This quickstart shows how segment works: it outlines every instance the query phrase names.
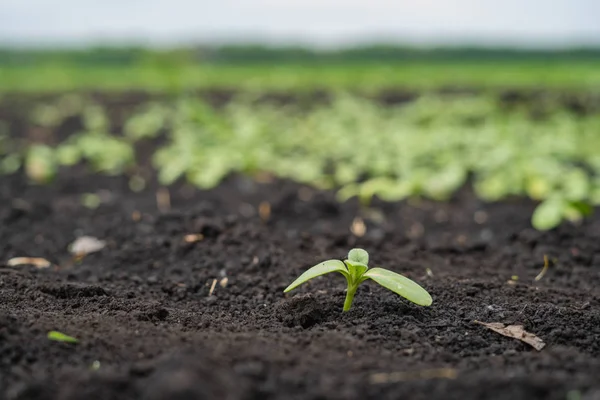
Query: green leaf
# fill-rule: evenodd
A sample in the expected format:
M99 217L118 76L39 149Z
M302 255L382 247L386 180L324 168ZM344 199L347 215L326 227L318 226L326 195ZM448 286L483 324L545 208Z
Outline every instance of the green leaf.
M573 201L569 203L569 207L577 210L581 216L588 216L592 215L593 211L593 207L589 202L583 201Z
M127 137L134 141L143 139L156 137L162 128L166 125L168 114L160 105L151 105L148 109L143 112L134 115L127 120L123 129L126 137Z
M410 301L423 306L428 306L432 304L432 298L428 292L415 282L397 273L381 268L372 268L363 275L363 279L370 278L382 286L394 292Z
M0 159L0 174L10 174L16 172L20 167L22 162L20 154L9 154L3 158Z
M562 181L563 185L564 194L567 199L574 201L580 201L587 198L591 188L590 180L587 175L583 170L579 169L575 169L570 171L564 176Z
M550 198L539 204L535 210L532 217L532 224L535 229L540 230L549 230L559 225L562 221L565 204L563 200L559 198Z
M348 256L348 260L354 263L360 263L368 266L369 258L368 252L363 249L358 248L354 248L349 251Z
M62 333L57 331L49 331L47 335L47 339L54 341L70 343L78 343L78 339L75 338Z
M102 201L102 200L99 195L98 195L94 193L83 193L81 196L81 204L85 207L89 209L96 209L101 205Z
M552 183L547 179L543 177L539 176L534 176L529 178L526 184L525 189L529 197L535 200L542 200L548 197L551 192L552 188Z
M55 177L57 170L55 155L52 148L48 146L36 144L29 148L25 162L25 167L27 175L29 178L38 183L48 183Z
M360 186L356 184L349 184L344 186L337 192L336 197L338 201L343 202L344 202L355 196L357 196L360 192Z
M424 190L429 197L441 201L445 201L456 191L463 185L467 178L467 170L461 166L463 165L456 164L458 165L450 165L439 172L430 172L431 176L424 183Z
M159 183L166 185L171 184L181 177L189 167L189 161L184 157L175 157L160 165L159 172Z
M81 150L74 144L65 144L56 148L56 156L57 160L60 165L71 166L76 164L80 161L81 157Z
M358 281L359 278L368 270L368 266L365 264L358 262L353 262L349 260L344 261L347 266L350 276L354 279Z
M564 218L569 220L573 222L580 222L584 217L592 214L593 208L588 203L581 201L573 201L565 203L563 213Z
M327 260L317 265L312 267L306 271L301 275L284 290L284 293L288 292L294 289L300 285L313 278L332 272L338 272L342 273L346 277L348 277L348 271L345 265L342 261L338 260Z

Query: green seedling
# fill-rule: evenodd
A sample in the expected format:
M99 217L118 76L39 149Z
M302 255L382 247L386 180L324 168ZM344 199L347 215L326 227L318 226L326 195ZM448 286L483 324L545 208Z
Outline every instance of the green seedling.
M68 343L78 343L78 339L57 331L52 331L48 332L47 337L49 340Z
M415 282L397 273L381 268L368 268L369 255L364 249L356 248L349 251L347 260L342 261L333 259L325 261L307 270L288 286L284 291L284 294L294 289L312 278L332 272L339 272L346 278L348 286L343 311L350 310L356 292L359 285L367 279L371 279L386 288L414 303L424 306L428 306L432 304L432 298L428 292Z
M25 170L28 177L36 183L49 183L55 176L57 172L57 167L56 158L53 150L51 147L44 145L37 144L31 146L28 151L25 160Z

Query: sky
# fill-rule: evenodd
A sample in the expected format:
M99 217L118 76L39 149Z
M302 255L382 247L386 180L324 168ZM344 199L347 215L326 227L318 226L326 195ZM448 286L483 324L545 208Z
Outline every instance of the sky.
M387 0L0 0L0 43L19 45L83 45L93 43L125 44L130 43L160 46L186 43L235 42L261 42L271 44L301 44L324 47L347 45L363 42L390 42L426 45L465 44L560 47L576 45L600 45L600 0Z

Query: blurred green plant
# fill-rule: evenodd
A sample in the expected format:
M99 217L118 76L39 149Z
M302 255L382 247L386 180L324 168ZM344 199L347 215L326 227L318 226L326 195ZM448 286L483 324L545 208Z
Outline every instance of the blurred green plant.
M37 183L48 183L54 179L57 171L57 167L54 150L48 146L39 144L35 144L28 149L25 161L25 170L28 177Z
M146 105L139 111L128 119L127 120L124 127L124 135L129 139L134 141L156 137L168 124L169 110L166 106L158 103L151 103Z
M279 176L325 188L339 188L338 197L342 202L356 195L366 205L374 197L394 201L416 196L446 201L472 177L476 193L485 200L496 201L507 197L525 195L541 203L531 222L537 229L550 229L566 219L577 221L588 215L600 199L599 173L600 159L591 149L600 148L600 138L596 134L600 126L600 118L591 116L580 120L565 112L558 113L543 121L534 121L525 111L507 114L500 111L493 99L483 96L458 99L440 96L424 96L404 107L382 108L371 102L342 94L328 107L322 107L303 114L291 109L233 103L221 114L196 100L185 100L175 109L169 145L157 152L155 159L162 183L168 184L183 176L202 188L212 187L231 172L255 173L269 171Z
M124 122L122 135L116 134L105 109L91 101L62 100L63 116L73 112L81 116L84 129L52 149L42 145L35 145L26 152L25 165L34 180L42 182L51 180L59 167L85 162L96 171L110 174L133 173L129 180L132 190L143 190L146 182L132 170L136 163L134 148L136 141L161 137L167 143L156 150L153 159L160 183L167 186L181 178L201 188L212 188L231 173L258 175L265 172L325 189L335 189L341 202L356 196L366 206L375 196L390 202L419 196L446 202L467 182L472 182L477 195L487 201L496 201L513 196L526 196L540 203L532 217L532 226L542 230L554 228L564 220L577 222L592 212L593 206L600 205L600 134L600 116L590 114L581 118L561 109L541 120L531 119L530 110L521 107L509 112L500 108L494 98L484 95L460 97L426 94L403 106L382 107L371 101L341 93L330 104L304 109L255 102L253 98L239 99L218 110L194 96L180 97L177 101L149 102L139 109ZM10 172L19 168L21 157L12 153L1 153L7 146L0 140L1 169Z

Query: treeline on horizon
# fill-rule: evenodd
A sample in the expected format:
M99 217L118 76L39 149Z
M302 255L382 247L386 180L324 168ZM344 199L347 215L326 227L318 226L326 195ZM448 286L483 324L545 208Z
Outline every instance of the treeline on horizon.
M327 50L320 50L297 46L275 47L260 45L224 45L222 46L201 46L160 50L141 47L94 47L78 49L36 49L0 48L0 66L27 66L52 63L80 66L122 66L146 64L252 64L291 63L295 64L332 63L344 64L378 62L443 61L462 62L485 61L562 61L600 61L600 48L538 49L469 47L442 47L428 48L387 45L369 45Z

